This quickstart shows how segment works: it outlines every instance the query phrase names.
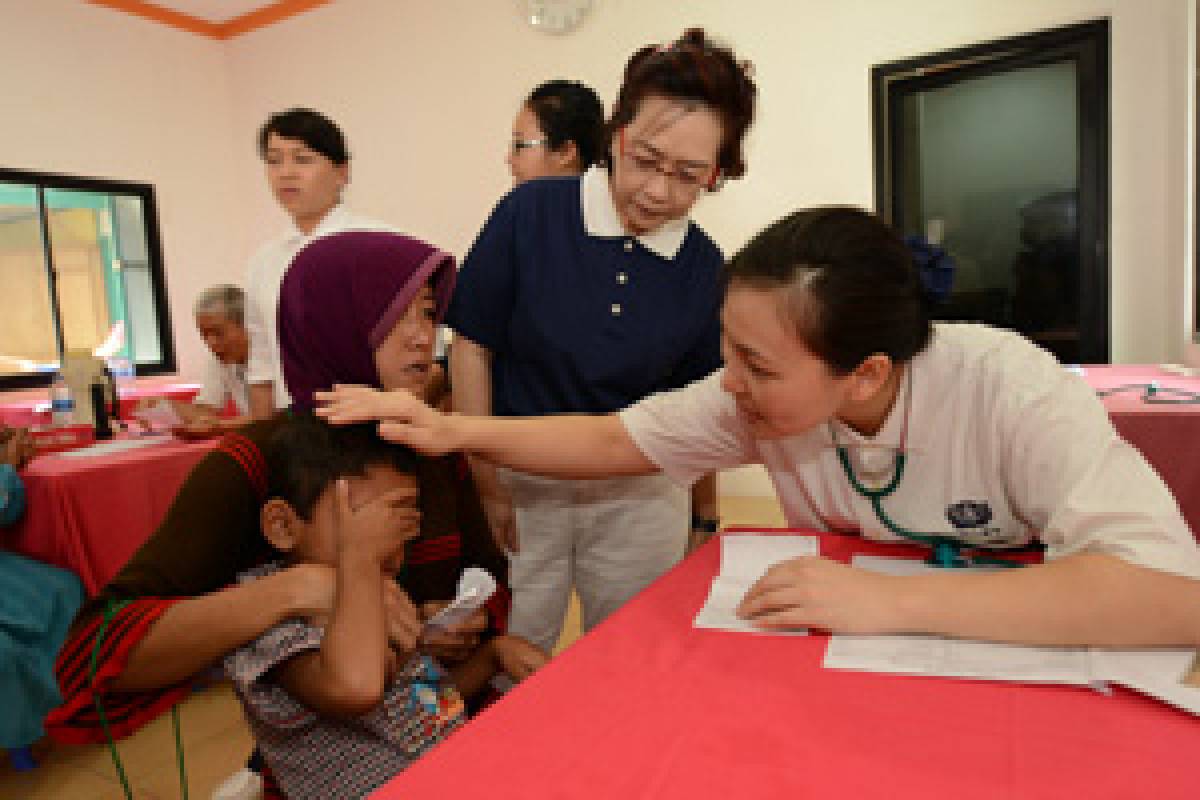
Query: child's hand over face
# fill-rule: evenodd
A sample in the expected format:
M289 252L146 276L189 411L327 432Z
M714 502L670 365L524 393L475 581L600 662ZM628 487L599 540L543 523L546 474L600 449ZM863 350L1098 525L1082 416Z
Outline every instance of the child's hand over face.
M493 639L491 643L501 668L515 681L523 680L545 664L550 658L548 653L532 643L520 637L511 635L502 635Z
M397 488L382 493L356 507L351 506L348 482L340 478L335 485L335 518L338 559L355 558L365 559L382 567L392 561L402 557L404 543L419 533L420 513L416 506L416 488Z

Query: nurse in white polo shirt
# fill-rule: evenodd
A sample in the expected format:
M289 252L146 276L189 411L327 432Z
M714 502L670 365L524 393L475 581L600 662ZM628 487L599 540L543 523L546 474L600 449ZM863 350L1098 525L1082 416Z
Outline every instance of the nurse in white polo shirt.
M246 328L250 338L250 355L246 369L251 415L261 419L290 404L280 367L276 317L282 280L294 256L309 242L324 235L351 230L377 230L397 232L389 225L355 214L342 205L342 195L349 180L349 153L342 131L331 119L312 109L296 108L271 115L258 133L258 151L265 164L268 183L279 205L291 218L293 228L262 246L249 261L247 280Z
M326 412L336 419L382 418L384 435L430 453L459 448L531 473L580 477L663 472L684 483L715 469L760 462L770 474L791 525L862 534L876 540L916 539L927 542L945 564L969 550L993 553L1039 541L1046 545L1045 564L982 574L952 568L918 576L883 576L817 557L792 560L770 570L743 598L739 613L765 627L816 627L837 632L876 633L920 632L1016 643L1139 646L1200 644L1200 552L1169 490L1136 450L1119 437L1089 386L1017 334L969 324L930 324L913 264L901 240L876 218L855 208L826 208L794 213L760 233L727 266L728 287L722 314L724 369L682 389L653 396L617 414L502 420L441 416L406 395L342 391Z

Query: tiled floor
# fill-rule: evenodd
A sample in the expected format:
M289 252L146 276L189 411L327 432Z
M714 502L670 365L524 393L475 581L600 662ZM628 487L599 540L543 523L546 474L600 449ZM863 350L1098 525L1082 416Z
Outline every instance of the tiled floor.
M180 722L191 798L207 800L216 785L243 765L251 749L251 738L243 721L238 702L226 685L220 685L195 693L180 706ZM6 762L0 765L0 800L117 800L125 796L114 769L107 746L51 747L45 743L35 749L41 765L31 772L16 773ZM136 798L140 800L165 800L181 797L170 714L163 716L136 734L118 743L118 749ZM774 498L748 497L723 497L721 502L724 525L783 525L782 514ZM579 635L578 607L573 603L557 650L561 650Z

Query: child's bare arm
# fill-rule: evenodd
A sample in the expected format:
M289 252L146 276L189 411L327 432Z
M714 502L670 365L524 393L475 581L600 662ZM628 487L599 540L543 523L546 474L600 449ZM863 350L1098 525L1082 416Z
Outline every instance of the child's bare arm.
M388 647L383 618L383 578L378 562L368 558L340 558L338 566L334 609L319 650L297 656L279 667L277 673L281 685L301 703L322 714L343 717L361 716L380 704L384 692Z
M278 667L277 673L281 685L303 704L321 713L338 716L359 716L371 710L381 702L385 688L390 649L385 623L383 562L395 548L395 492L386 493L356 510L350 510L346 482L338 481L334 488L338 545L334 607L319 651L299 656Z
M496 655L490 641L484 643L475 649L467 659L452 667L449 671L451 681L463 697L472 697L486 686L490 680L500 669Z
M549 657L547 653L521 637L509 635L502 635L482 644L468 659L450 671L452 682L463 696L471 696L483 688L494 675L503 671L516 681L520 681L545 664Z

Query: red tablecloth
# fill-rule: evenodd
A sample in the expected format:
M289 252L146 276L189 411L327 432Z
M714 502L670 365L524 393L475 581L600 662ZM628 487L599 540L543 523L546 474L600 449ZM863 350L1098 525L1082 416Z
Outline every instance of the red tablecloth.
M143 398L152 397L167 397L183 401L191 400L198 393L200 386L194 383L165 383L161 384L147 384L122 389L120 393L120 414L122 418L128 418L136 403ZM0 424L25 427L50 423L49 409L37 410L47 402L47 398L31 395L26 399L0 404Z
M827 670L821 667L827 636L775 637L693 629L691 625L718 567L719 547L714 541L678 566L535 675L372 796L410 800L456 798L789 798L970 798L974 800L1055 798L1196 798L1200 788L1190 753L1200 752L1200 719L1119 688L1110 697L1086 688L964 681ZM823 534L821 552L845 560L852 552L911 553L910 547L872 545L858 539Z
M1128 441L1139 449L1164 480L1175 496L1194 534L1200 538L1200 414L1200 404L1156 404L1144 402L1142 391L1132 390L1112 394L1102 399L1118 432ZM1129 384L1145 384L1154 382L1163 387L1179 389L1200 395L1200 379L1177 376L1154 366L1113 366L1085 366L1085 378L1095 389L1102 390Z
M0 547L73 571L79 576L89 596L96 593L122 566L158 525L190 469L217 441L187 443L171 440L124 452L80 459L48 454L34 459L22 474L26 489L27 508L24 517L13 527L0 532Z

